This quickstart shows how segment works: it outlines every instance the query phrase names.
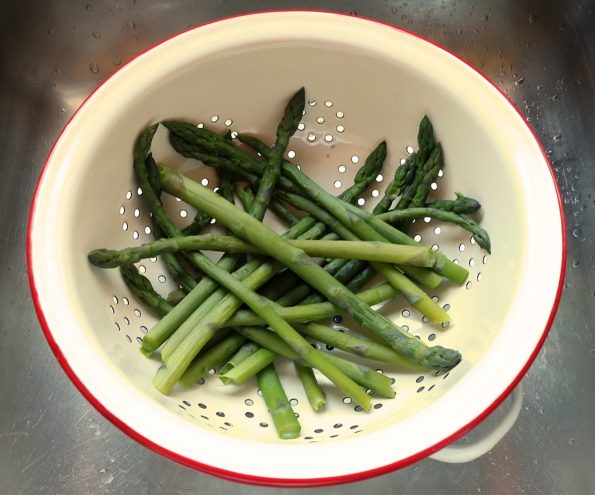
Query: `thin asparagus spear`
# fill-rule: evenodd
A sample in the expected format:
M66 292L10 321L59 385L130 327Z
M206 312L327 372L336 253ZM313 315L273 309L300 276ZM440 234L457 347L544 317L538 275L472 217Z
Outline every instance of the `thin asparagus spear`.
M379 215L378 218L390 223L405 219L412 219L428 217L447 222L453 223L472 233L474 237L480 246L490 253L491 247L489 235L486 230L481 227L475 222L468 218L449 211L427 207L414 207L403 210L395 210Z
M295 363L296 372L301 382L307 397L309 403L313 410L317 412L321 410L326 404L326 395L318 383L314 374L312 368Z
M361 324L389 343L391 347L430 369L450 369L462 359L457 351L444 348L440 346L429 347L370 308L320 267L302 251L293 247L287 241L241 210L231 205L208 189L173 171L162 166L159 171L162 187L166 190L218 219L238 236L261 248L286 266L352 316ZM277 321L278 316L269 304L260 306L257 295L249 291L242 298L256 313L260 313L269 324L273 323L290 333L284 320ZM229 288L240 294L241 288L236 288L237 280L220 274L220 284L225 278ZM210 260L206 259L203 265L207 265Z
M238 333L232 333L223 340L204 352L197 356L180 379L179 382L183 387L190 387L196 384L196 381L203 377L212 369L224 362L246 342L246 338Z
M345 312L329 301L317 303L307 304L289 307L278 307L277 312L280 316L289 322L296 323L301 323L313 321L322 320ZM358 293L357 297L367 304L371 306L381 303L395 297L398 293L389 283L384 283L372 288ZM254 312L247 310L238 310L230 319L224 323L224 325L234 327L262 325L265 324L262 318L258 317Z
M269 413L272 419L279 438L284 439L293 439L299 437L301 429L300 425L285 393L279 378L273 364L271 363L257 374L258 384L260 388Z
M119 268L124 281L133 294L148 305L156 310L159 314L164 315L171 311L173 306L155 291L150 281L145 276L141 275L136 267L132 265L124 265Z
M317 323L313 322L306 325L295 326L301 333L333 347L370 359L409 369L422 370L420 366L404 358L393 350L372 340L350 333L345 333L333 328Z
M439 171L440 171L443 165L443 158L442 149L440 144L436 144L436 145L424 167L424 173L412 198L409 207L418 207L424 205L427 197L431 189L431 184L437 179Z
M177 289L172 291L168 294L166 299L168 303L172 305L173 306L177 305L186 295L187 294L184 290L180 289ZM127 265L123 265L121 266L125 266Z
M456 197L454 200L438 200L424 205L427 207L460 214L469 214L473 213L481 208L481 204L475 199L467 197L460 193L455 193Z
M267 208L276 184L280 177L281 171L281 164L291 136L295 133L302 116L305 104L305 89L301 88L290 100L286 105L283 116L277 128L276 135L276 141L271 151L268 161L268 165L265 169L259 189L253 202L251 208L251 213L255 218L262 219Z
M135 263L140 260L160 255L164 253L174 253L180 251L199 251L203 250L222 251L229 253L246 253L262 255L266 254L263 250L235 237L211 234L172 238L164 238L157 241L119 250L97 249L90 252L87 257L91 263L102 268L114 268L124 264ZM418 246L399 245L376 241L340 240L303 240L297 239L289 241L291 245L302 250L311 257L354 259L426 267L432 267L437 258L430 248ZM444 218L456 217L456 214L435 210Z
M288 225L292 225L296 223L301 219L297 216L280 202L273 200L270 204L270 209L282 220Z
M402 192L405 187L410 184L413 175L415 171L415 160L416 154L414 153L408 157L403 164L399 166L396 170L394 178L389 184L386 189L383 197L373 209L373 214L381 213L389 210L394 201Z
M236 329L236 331L258 343L265 349L272 351L272 355L267 353L262 353L260 349L237 366L219 377L223 382L240 384L244 382L251 376L267 365L270 359L274 359L279 355L285 356L303 365L312 366L306 362L285 342L272 332L260 327L244 327ZM362 364L358 364L330 353L320 353L348 377L360 385L375 392L384 397L393 398L395 393L391 386L391 379Z
M252 191L249 186L244 185L240 185L237 181L234 185L235 194L237 195L245 211L248 212L252 209L252 204L254 201L254 195Z
M259 346L253 342L247 342L242 345L234 355L230 357L226 363L220 368L219 373L223 374L230 370L236 366L257 350L258 350Z

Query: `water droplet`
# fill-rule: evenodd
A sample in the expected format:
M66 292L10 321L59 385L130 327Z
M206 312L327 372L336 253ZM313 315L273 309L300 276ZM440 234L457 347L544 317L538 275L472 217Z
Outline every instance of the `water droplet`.
M95 63L91 63L89 66L90 71L95 74L97 74L99 71L99 66Z
M487 22L489 20L489 16L488 15L484 15L482 18L483 22Z
M100 39L101 37L101 33L98 31L94 31L92 34L94 39Z
M133 21L132 21L128 23L128 26L132 29L134 30L137 27L135 22Z
M93 5L89 4L86 5L86 10L89 11L93 11Z
M554 94L550 99L551 101L555 101L559 100L559 96L560 97L558 93Z
M516 79L514 83L515 85L519 85L523 84L524 80L524 77L522 76L517 79Z
M580 235L581 237L582 231L579 229L581 228L575 228L572 232L573 237L578 238Z
M573 268L577 268L579 266L579 262L578 260L574 260L572 264Z
M100 472L100 479L103 484L110 484L113 480L114 479L114 475L109 471L105 469L101 469Z
M556 142L558 142L562 139L562 135L560 134L553 136L553 140Z
M53 28L49 28L51 29L48 29L47 33L50 35L52 35L56 32L55 31Z
M528 22L531 24L533 24L536 20L536 18L534 14L530 14L528 18Z

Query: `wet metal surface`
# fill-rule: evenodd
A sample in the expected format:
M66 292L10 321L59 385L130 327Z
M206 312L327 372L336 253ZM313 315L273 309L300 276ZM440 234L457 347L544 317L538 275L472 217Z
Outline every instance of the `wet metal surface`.
M552 161L562 191L568 227L568 269L561 306L547 342L524 381L525 404L518 422L508 436L489 454L469 464L447 465L429 459L401 471L360 483L324 489L329 494L383 493L416 494L589 494L595 491L595 395L593 391L595 371L595 267L594 263L595 211L595 2L522 0L484 1L264 1L76 1L9 2L0 0L0 223L3 232L0 239L0 494L131 494L306 493L314 490L265 489L236 484L186 469L138 445L100 416L74 388L50 351L34 313L26 277L25 240L29 203L44 159L66 121L90 91L132 56L167 36L203 22L248 11L293 8L310 8L348 12L385 21L420 34L446 47L479 68L512 98L534 127Z

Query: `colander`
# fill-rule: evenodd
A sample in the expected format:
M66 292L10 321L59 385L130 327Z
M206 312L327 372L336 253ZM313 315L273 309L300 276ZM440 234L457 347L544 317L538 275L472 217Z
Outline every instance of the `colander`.
M109 78L81 106L60 136L46 163L33 200L28 241L29 274L33 296L41 324L54 353L76 386L101 413L139 442L172 459L215 475L252 483L306 486L352 481L396 469L434 453L477 425L510 393L533 361L550 328L560 294L565 258L564 220L552 171L534 134L506 97L475 70L442 49L410 33L370 20L324 12L269 12L226 19L184 32L146 51ZM150 384L159 363L138 353L139 341L156 320L128 291L117 270L99 270L89 265L85 254L96 247L120 248L152 239L150 219L132 175L131 156L133 141L143 126L167 118L187 119L216 129L249 132L270 139L287 98L303 85L307 92L306 112L287 154L309 175L335 195L350 185L359 164L379 141L386 138L390 150L386 166L373 187L357 201L364 209L373 206L398 164L416 147L417 125L424 114L429 115L444 149L445 165L432 193L435 198L452 198L457 190L480 200L483 205L481 223L491 234L493 254L484 253L465 230L426 219L415 222L412 232L422 243L439 248L469 270L469 280L461 287L446 283L429 294L449 311L454 322L446 328L428 323L401 297L377 308L427 343L459 349L464 358L449 374L402 372L383 365L378 368L395 379L396 399L373 398L373 412L365 413L322 379L329 400L325 412L313 414L289 365L279 364L282 380L303 428L301 439L278 440L255 382L239 387L223 385L214 377L199 381L194 388L161 395ZM212 188L217 185L211 169L179 156L169 147L164 130L159 131L152 146L156 158ZM159 260L149 259L137 265L162 294L174 288ZM165 205L182 226L190 222L195 210L172 197ZM346 317L335 325L352 332L357 326ZM271 227L280 228L272 217L265 218Z

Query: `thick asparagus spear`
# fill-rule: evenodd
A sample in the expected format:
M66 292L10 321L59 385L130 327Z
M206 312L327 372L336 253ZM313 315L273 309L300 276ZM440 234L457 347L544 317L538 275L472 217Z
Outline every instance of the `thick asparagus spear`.
M490 253L491 251L491 245L489 235L486 230L481 227L475 222L469 218L449 211L427 207L412 207L402 210L395 210L379 215L378 218L390 223L396 222L403 219L412 219L428 217L455 224L470 232L476 240L480 246Z
M222 251L229 253L247 253L265 255L264 251L236 237L208 234L173 238L164 238L157 241L119 250L97 249L90 252L87 257L91 263L102 268L114 268L124 264L129 264L165 253L174 253L180 251L199 251L203 250ZM432 267L437 258L430 248L418 246L397 245L378 241L338 240L303 240L298 239L289 241L291 245L302 250L312 257L354 259L426 267ZM454 214L435 210L443 218L458 217Z
M449 369L458 364L461 358L459 352L438 346L428 347L370 308L320 267L302 251L294 247L268 228L239 209L231 205L208 189L173 171L164 167L160 167L161 186L166 190L218 219L238 236L259 247L289 268L338 306L350 314L360 323L385 340L398 352L431 369ZM260 306L257 299L253 301L250 293L246 294L245 303L249 300L253 309L269 322L275 320L277 315L269 305ZM236 278L229 282L237 283ZM268 314L270 310L274 315Z
M301 429L300 425L285 393L279 378L273 364L271 363L257 374L258 384L261 390L263 398L267 406L268 411L272 418L278 435L282 439L293 439L299 437Z

